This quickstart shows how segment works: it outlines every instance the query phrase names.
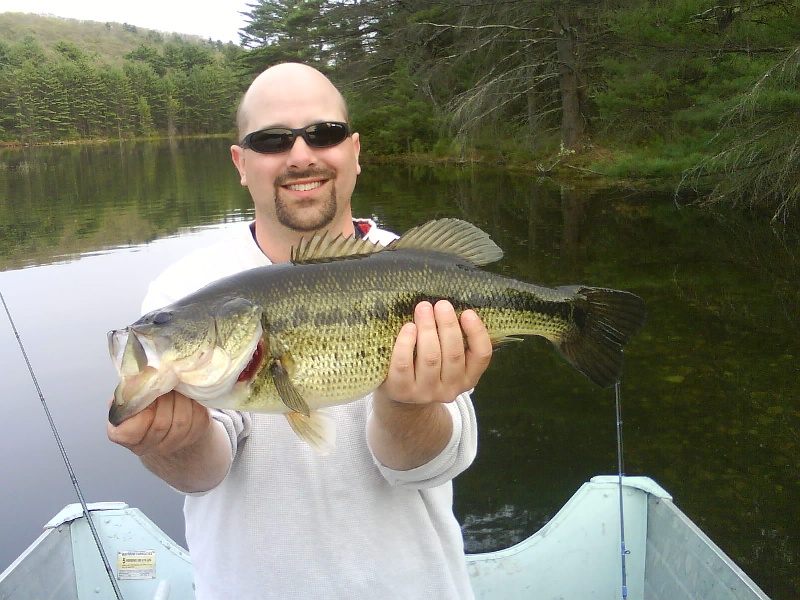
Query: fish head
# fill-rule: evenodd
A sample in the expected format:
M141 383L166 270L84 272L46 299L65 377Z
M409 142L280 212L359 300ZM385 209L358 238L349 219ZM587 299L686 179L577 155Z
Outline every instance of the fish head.
M174 389L200 402L215 398L231 390L242 372L250 362L262 337L261 308L248 300L236 297L225 297L213 302L206 302L200 299L191 303L178 303L146 314L127 328L108 332L109 351L120 378L109 414L109 421L115 425L145 409L158 397Z

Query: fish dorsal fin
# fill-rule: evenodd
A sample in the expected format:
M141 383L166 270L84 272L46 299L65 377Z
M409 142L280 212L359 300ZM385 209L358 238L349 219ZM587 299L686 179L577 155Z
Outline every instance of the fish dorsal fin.
M487 233L475 226L465 221L452 218L446 218L427 222L406 232L403 236L387 245L386 250L394 250L409 249L434 251L454 255L476 266L480 266L498 261L503 255L503 251L492 241Z
M346 237L341 234L331 239L327 232L317 233L307 239L303 238L297 247L293 247L291 253L291 263L304 264L328 262L341 259L365 257L386 250L423 250L439 252L456 256L476 266L485 265L500 260L504 253L490 238L488 234L479 228L463 220L451 218L430 221L411 229L385 247L379 244L366 239L357 239L352 236Z
M334 238L329 237L327 232L317 233L307 239L303 237L297 247L293 247L291 251L291 262L297 264L304 264L326 262L347 258L355 258L364 257L385 249L381 245L366 239L357 239L352 236L346 237L340 234Z

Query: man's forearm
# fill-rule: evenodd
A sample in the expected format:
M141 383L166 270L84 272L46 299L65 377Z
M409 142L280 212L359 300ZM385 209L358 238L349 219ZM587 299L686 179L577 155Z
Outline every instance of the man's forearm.
M367 435L371 449L380 463L391 469L400 471L412 469L424 465L441 453L450 440L453 430L452 416L446 406L441 403L421 404L410 404L393 401L377 390L374 395L372 411L367 422Z

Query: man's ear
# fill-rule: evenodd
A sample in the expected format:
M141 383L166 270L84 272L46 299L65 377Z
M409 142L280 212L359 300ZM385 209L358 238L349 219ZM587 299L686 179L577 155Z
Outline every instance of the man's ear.
M351 135L356 159L356 173L359 174L361 173L361 169L359 161L360 151L360 138L359 133L355 132Z
M240 184L246 187L247 183L245 169L245 157L244 148L238 145L232 145L230 149L231 153L231 159L240 174Z

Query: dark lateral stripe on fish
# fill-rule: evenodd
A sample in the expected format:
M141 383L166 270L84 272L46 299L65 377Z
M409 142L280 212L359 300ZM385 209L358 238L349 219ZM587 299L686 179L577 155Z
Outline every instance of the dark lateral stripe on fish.
M435 298L421 294L410 294L392 303L387 303L380 299L376 299L373 303L363 305L357 310L348 310L339 306L321 306L312 310L304 306L297 307L289 317L274 319L266 325L270 328L280 330L295 328L310 322L317 327L345 325L351 327L368 325L370 321L387 321L391 315L413 315L414 307L421 301L429 301L433 303L442 298Z

